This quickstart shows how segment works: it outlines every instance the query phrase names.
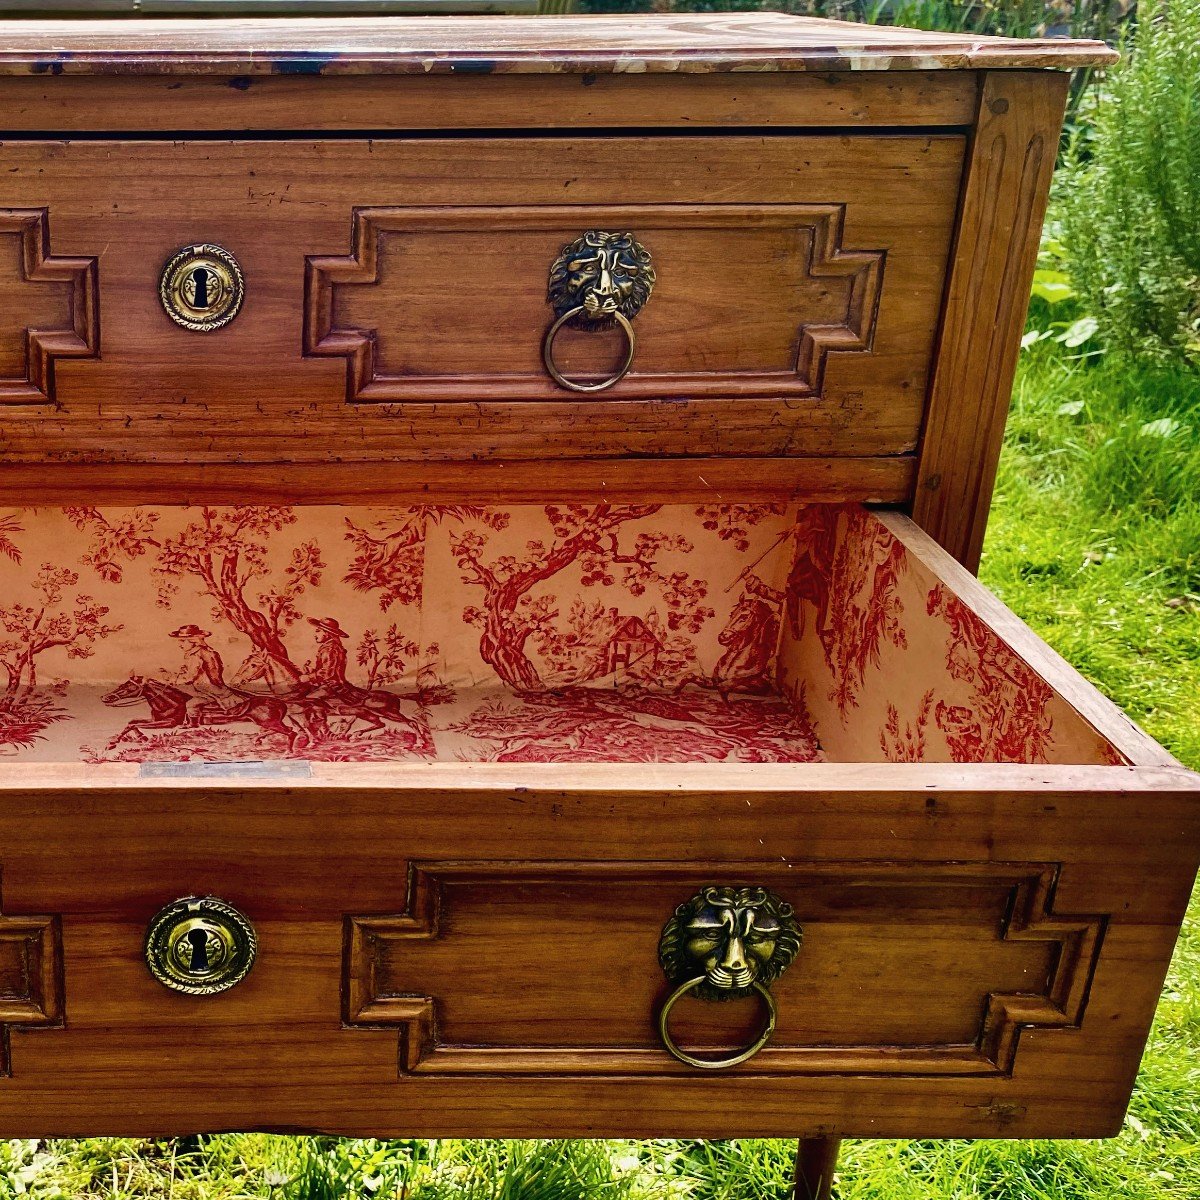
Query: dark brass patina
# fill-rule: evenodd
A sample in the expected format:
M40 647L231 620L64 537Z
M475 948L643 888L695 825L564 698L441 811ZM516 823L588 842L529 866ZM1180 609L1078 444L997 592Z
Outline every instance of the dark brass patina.
M229 989L246 977L254 962L257 951L257 938L251 923L238 909L216 898L192 896L175 901L158 912L148 926L144 948L147 965L156 979L170 989L192 995L210 995Z
M649 251L629 232L590 230L563 248L551 267L547 299L557 316L543 340L543 358L548 372L560 386L574 391L595 392L614 386L628 371L633 361L636 341L631 321L649 300L656 278ZM603 330L619 325L626 339L626 354L619 370L599 381L584 382L565 378L554 361L554 340L565 325L591 330Z
M776 1007L768 986L786 970L800 949L803 934L790 905L765 888L754 886L709 886L680 906L663 929L659 944L659 963L675 988L659 1012L659 1031L666 1049L681 1062L705 1069L722 1069L748 1060L768 1042L776 1025ZM733 1055L715 1059L694 1057L679 1048L668 1031L668 1017L676 1002L687 994L708 1001L734 999L756 993L767 1007L767 1022L754 1042Z
M244 295L244 279L239 265L233 255L223 248L212 244L198 244L185 247L175 253L163 268L160 279L160 300L168 316L181 327L195 332L208 332L225 326L238 315Z

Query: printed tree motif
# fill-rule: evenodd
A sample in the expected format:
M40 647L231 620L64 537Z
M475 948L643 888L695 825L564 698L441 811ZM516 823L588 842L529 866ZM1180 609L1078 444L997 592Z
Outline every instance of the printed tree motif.
M424 551L428 527L449 518L461 521L472 520L498 530L507 526L508 515L473 506L426 505L413 507L398 515L386 515L374 523L370 531L346 518L346 537L354 546L354 558L344 577L357 591L378 592L380 609L385 612L396 604L409 605L420 604L422 598Z
M696 506L695 513L701 520L703 528L716 533L719 539L733 542L738 551L745 553L751 545L751 529L770 517L781 515L787 506L780 503L724 503Z
M38 686L38 658L53 649L65 649L68 658L80 659L92 656L96 642L120 630L123 626L105 624L104 619L110 610L86 594L79 594L64 604L67 593L79 583L79 575L73 571L46 563L31 584L40 599L32 604L13 603L0 607L0 625L9 636L0 642L0 665L6 673L5 697L28 697Z
M268 576L267 547L270 536L297 521L292 508L273 506L239 506L221 510L207 506L181 532L163 541L155 570L160 577L160 605L169 607L178 588L177 580L190 577L200 580L204 594L215 600L213 619L226 621L249 639L259 660L263 677L281 679L287 686L299 685L303 674L290 655L283 635L302 615L295 601L310 587L319 586L324 565L316 541L308 541L294 548L282 584L248 597L250 585Z
M523 560L507 554L490 563L483 561L488 539L475 528L451 538L451 549L467 583L484 588L483 604L466 608L464 618L481 628L480 654L506 685L518 690L535 690L542 681L524 648L533 635L550 638L557 613L552 596L530 597L533 588L578 561L583 587L613 586L619 573L623 587L632 596L642 596L652 585L659 590L667 610L666 628L698 630L713 612L700 604L708 588L684 572L660 572L656 561L665 551L690 551L691 543L679 535L663 532L640 532L626 552L620 546L621 527L657 512L661 505L604 505L570 505L545 507L556 540L549 545L539 541L528 542Z
M82 564L91 567L105 582L120 583L123 577L123 560L132 561L146 554L149 548L160 546L153 536L154 529L159 519L159 513L136 508L114 518L106 516L94 507L67 507L62 510L76 528L91 534L91 542L88 550L81 558Z
M902 609L898 585L908 566L905 547L865 509L843 508L844 528L834 556L827 586L818 585L816 628L834 684L829 694L844 721L858 700L868 669L881 666L881 652L885 642L902 649L908 644L901 621ZM815 558L801 576L810 589L819 581L819 564Z
M962 600L937 583L927 595L927 614L943 616L949 628L945 667L952 679L967 686L969 699L965 706L938 702L934 713L937 726L944 733L954 762L1045 762L1053 733L1049 706L1054 694L1049 685L976 615Z
M926 733L933 707L934 690L930 689L923 696L919 705L915 721L900 728L899 712L893 703L887 704L887 719L879 739L882 752L886 761L915 763L926 761Z
M46 728L67 715L49 696L36 694L39 688L38 659L51 650L64 649L68 658L79 659L92 656L95 644L123 627L104 623L109 610L85 593L68 600L66 594L80 582L77 573L45 563L31 585L38 598L31 605L15 601L0 606L0 627L7 636L0 638L0 664L6 680L0 698L0 746L12 750L32 747ZM25 532L15 513L0 520L0 553L18 566L23 560L15 535Z
M419 655L419 645L401 632L396 624L391 624L384 633L369 629L364 632L356 656L356 662L366 673L365 686L368 690L402 680L408 660Z
M21 563L21 554L18 546L11 535L23 532L23 528L20 524L16 513L0 518L0 553L15 563Z

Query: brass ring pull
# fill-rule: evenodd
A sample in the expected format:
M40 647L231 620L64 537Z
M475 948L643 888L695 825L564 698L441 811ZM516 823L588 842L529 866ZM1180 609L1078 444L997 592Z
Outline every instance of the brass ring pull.
M599 392L611 387L627 374L633 362L636 338L631 322L618 310L611 314L624 333L626 344L626 351L623 362L616 372L597 382L586 383L570 379L562 374L555 362L553 350L555 338L566 323L586 313L586 308L581 304L560 315L548 330L543 343L543 359L547 370L556 383L567 389L580 392Z
M631 321L650 298L656 279L650 254L632 233L589 230L563 248L550 269L547 300L557 316L543 338L542 355L547 372L558 386L575 392L596 393L612 387L628 373L633 361L636 340ZM587 382L568 378L557 366L554 355L555 338L568 322L587 330L604 330L619 325L626 342L626 352L619 370L599 381Z
M676 1060L700 1069L716 1070L734 1067L749 1060L767 1044L776 1029L777 1008L768 986L786 970L800 949L803 935L791 905L761 886L707 886L677 909L662 931L659 943L659 963L674 988L658 1014L658 1030L664 1047ZM668 1031L671 1010L687 994L706 1001L720 1001L745 997L756 993L766 1006L767 1020L751 1044L723 1058L701 1058L682 1050Z
M717 1070L736 1066L749 1060L765 1046L773 1034L776 1026L777 1011L774 999L768 989L756 980L750 984L751 990L757 993L766 1005L767 1019L762 1030L751 1044L732 1055L716 1059L698 1058L681 1049L671 1036L668 1026L669 1014L677 1001L707 982L707 975L700 975L681 984L669 997L661 1009L658 1020L659 1033L664 1046L673 1057L687 1065L702 1069Z

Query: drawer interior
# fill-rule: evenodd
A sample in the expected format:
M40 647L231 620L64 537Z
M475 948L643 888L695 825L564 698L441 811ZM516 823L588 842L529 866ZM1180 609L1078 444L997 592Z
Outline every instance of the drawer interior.
M905 519L852 505L725 503L706 504L431 505L406 508L306 506L37 508L3 516L0 567L0 754L26 762L249 762L291 759L330 762L986 762L1120 764L1128 758L1064 694L1055 674L1010 643L1010 631L976 602L983 589L951 582L907 543Z

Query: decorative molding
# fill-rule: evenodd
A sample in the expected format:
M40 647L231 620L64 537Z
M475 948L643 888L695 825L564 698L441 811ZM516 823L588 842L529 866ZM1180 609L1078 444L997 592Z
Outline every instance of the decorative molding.
M587 880L604 889L679 879L680 894L714 879L753 879L792 900L801 885L897 887L971 886L999 890L1006 914L998 934L1001 943L1043 942L1054 947L1049 973L1040 990L986 993L976 1038L961 1044L767 1046L741 1073L771 1076L863 1075L932 1077L1011 1076L1024 1028L1067 1030L1080 1028L1108 917L1055 914L1052 905L1060 867L1056 864L954 863L710 863L702 870L685 863L459 862L409 864L407 907L398 915L347 916L343 987L344 1023L349 1027L400 1027L399 1068L402 1074L457 1075L571 1075L658 1076L690 1073L661 1050L636 1046L456 1045L442 1038L438 997L386 991L386 957L402 942L405 962L413 960L419 945L442 938L443 891L446 884L480 883L528 890ZM807 929L815 922L797 900L796 919ZM656 945L659 929L650 928L647 937ZM980 927L984 936L996 937L995 928ZM795 970L804 971L803 951Z
M920 451L912 519L972 572L978 568L987 520L1061 127L1068 77L1050 72L1000 72L984 76L976 128L966 169L964 189Z
M844 293L844 320L831 323L802 323L797 327L795 364L787 371L724 371L650 374L633 372L620 383L620 399L640 399L679 394L690 398L819 396L828 353L870 352L874 336L886 252L842 250L845 204L716 204L710 205L469 207L453 208L355 208L352 215L351 252L348 256L310 256L306 258L303 349L306 356L343 357L347 364L347 400L352 403L449 400L482 395L490 400L569 400L541 371L524 375L397 375L384 373L379 362L377 330L334 326L335 291L344 286L369 286L378 282L381 234L396 233L545 232L553 245L546 268L557 250L563 228L631 228L653 248L655 230L803 229L811 232L808 258L797 264L803 278L826 280ZM658 305L671 302L669 288L686 286L686 281L660 279ZM530 330L531 346L539 347L545 327ZM542 264L524 264L521 269L538 271L539 282L545 273ZM554 315L547 306L546 324Z
M57 328L26 328L26 361L24 375L0 379L0 404L40 404L53 402L55 398L55 361L60 358L96 358L99 354L100 336L99 323L98 262L95 257L69 257L50 254L49 209L0 209L0 235L20 238L21 281L33 284L67 284L65 326Z
M11 1076L10 1032L12 1028L62 1027L64 1020L61 924L57 916L0 916L0 1076Z

